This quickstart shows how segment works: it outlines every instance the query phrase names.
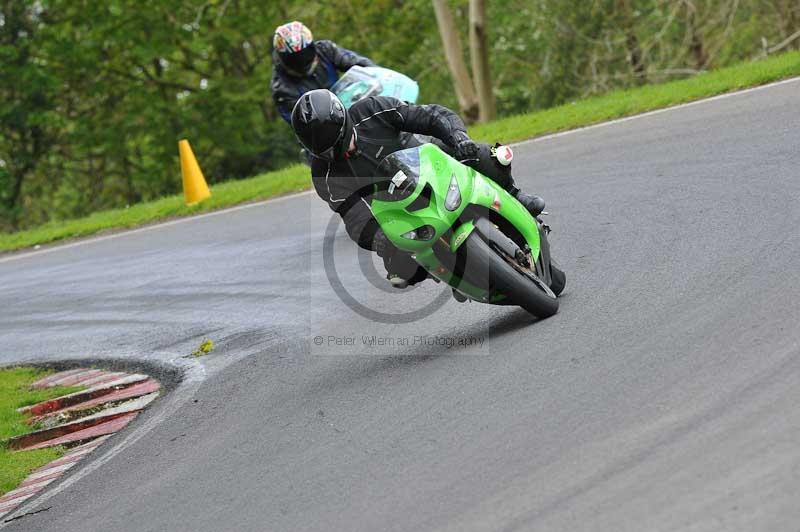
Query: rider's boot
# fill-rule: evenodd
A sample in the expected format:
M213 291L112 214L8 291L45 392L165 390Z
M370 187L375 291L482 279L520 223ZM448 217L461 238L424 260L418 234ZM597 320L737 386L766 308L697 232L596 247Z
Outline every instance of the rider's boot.
M516 186L512 185L508 188L508 192L513 196L535 217L539 216L544 210L545 206L545 202L543 198L523 192Z
M401 289L406 289L409 285L409 281L396 274L391 273L387 274L387 279L394 288Z
M394 289L403 289L426 280L429 276L428 272L413 261L409 255L408 260L412 261L412 264L405 264L405 268L401 267L396 269L400 270L387 272L387 279ZM396 263L390 266L399 266Z

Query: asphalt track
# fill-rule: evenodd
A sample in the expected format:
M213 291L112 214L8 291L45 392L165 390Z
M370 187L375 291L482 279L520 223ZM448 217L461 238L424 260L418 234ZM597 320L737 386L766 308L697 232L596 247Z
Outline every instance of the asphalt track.
M193 384L161 401L137 426L150 430L81 472L70 487L28 506L43 511L8 523L8 530L46 531L399 530L796 530L800 519L800 206L800 80L773 87L517 147L515 165L520 183L548 198L553 250L570 276L559 315L537 323L520 310L450 302L418 322L392 325L360 318L339 300L326 280L320 252L329 213L318 197L307 195L0 262L0 362L103 356L177 362L208 336L219 348L199 364ZM342 229L336 240L337 272L354 297L383 312L410 312L435 299L442 289L431 282L408 294L384 295L364 282Z

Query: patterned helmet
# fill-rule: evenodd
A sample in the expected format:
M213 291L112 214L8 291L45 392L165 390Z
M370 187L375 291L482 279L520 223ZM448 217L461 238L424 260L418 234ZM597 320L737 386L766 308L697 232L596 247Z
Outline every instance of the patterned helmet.
M278 59L292 74L310 74L316 63L316 52L311 31L301 22L293 21L276 28L273 40L273 47Z

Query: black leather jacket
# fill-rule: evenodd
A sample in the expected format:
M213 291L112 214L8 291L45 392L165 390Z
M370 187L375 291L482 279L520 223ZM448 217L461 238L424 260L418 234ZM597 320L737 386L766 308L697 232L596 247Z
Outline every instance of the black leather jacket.
M363 99L355 103L349 110L355 128L357 153L331 163L313 157L311 166L313 184L318 195L328 203L331 209L342 216L346 230L351 238L365 249L374 250L373 239L379 227L372 215L369 204L370 199L362 197L363 193L369 191L379 163L388 155L396 151L420 144L407 132L432 136L451 148L465 135L466 128L460 117L452 111L440 105L414 105L393 98L377 96Z
M291 122L291 112L296 102L302 94L308 91L321 88L330 89L338 79L338 72L343 72L356 65L361 66L375 66L371 60L347 49L340 47L330 40L319 40L314 42L318 60L318 64L312 73L307 75L289 71L281 62L273 51L273 74L271 84L272 97L280 114L287 122Z

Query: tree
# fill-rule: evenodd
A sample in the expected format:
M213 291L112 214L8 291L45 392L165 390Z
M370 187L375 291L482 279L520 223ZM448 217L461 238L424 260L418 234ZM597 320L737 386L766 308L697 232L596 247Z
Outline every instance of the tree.
M483 122L493 120L496 115L496 107L491 78L488 45L488 32L486 14L486 5L485 0L470 0L469 8L470 28L470 53L472 61L472 69L475 80L475 86L479 101L479 120Z
M485 0L469 0L469 37L470 53L474 82L465 64L455 20L446 0L433 0L433 5L444 50L461 110L468 122L493 120L496 115L496 105L491 78L488 41L488 26Z
M419 81L421 100L460 108L468 121L491 119L494 106L500 117L565 103L580 97L647 82L659 82L800 46L800 0L508 0L498 9L487 9L485 0L355 0L337 4L188 0L177 3L147 0L0 0L0 230L19 229L178 192L180 188L176 141L189 137L210 182L240 178L283 166L296 159L296 143L290 129L276 113L269 94L272 28L291 19L308 22L318 39L331 39ZM442 68L442 41L448 68ZM469 21L462 33L455 24Z
M465 64L459 38L454 19L446 0L433 0L433 4L446 59L453 79L453 84L458 100L460 109L465 118L470 122L478 118L478 102L472 80Z
M639 84L644 84L647 80L646 66L644 62L643 52L641 48L639 39L636 32L637 27L633 8L631 4L631 0L617 0L617 7L620 26L625 35L625 41L627 49L627 56L633 72L635 80Z
M2 224L11 229L17 229L21 208L21 199L25 182L43 161L56 137L54 109L57 84L46 66L35 55L37 34L40 24L38 11L34 4L13 0L5 0L0 17L0 62L3 66L0 70L0 196L2 200Z

